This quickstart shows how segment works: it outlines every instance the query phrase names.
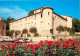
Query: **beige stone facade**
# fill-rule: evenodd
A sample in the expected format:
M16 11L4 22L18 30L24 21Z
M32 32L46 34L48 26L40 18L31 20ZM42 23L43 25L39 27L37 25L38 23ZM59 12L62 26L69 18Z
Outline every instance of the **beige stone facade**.
M62 25L63 26L70 27L71 29L72 25L72 17L64 15L61 16L54 12L52 11L54 11L53 8L49 7L41 7L41 8L34 10L34 14L29 16L24 17L20 19L13 21L10 23L10 30L16 30L14 31L19 30L21 31L26 28L27 29L29 30L31 26L32 27L36 27L38 32L40 36L48 36L57 35L58 33L56 29L58 26ZM50 34L50 29L53 29L53 35L51 32ZM64 35L64 32L63 33Z

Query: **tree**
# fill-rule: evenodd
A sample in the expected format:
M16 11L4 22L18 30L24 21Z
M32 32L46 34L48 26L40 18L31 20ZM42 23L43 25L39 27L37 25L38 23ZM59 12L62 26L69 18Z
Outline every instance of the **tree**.
M32 33L33 33L34 37L35 35L35 34L37 31L36 27L32 27L28 30Z
M15 36L19 35L20 33L20 31L18 30L15 31Z
M14 20L16 19L8 17L6 20L2 20L5 24L6 22L6 30L9 30L9 23Z
M6 36L10 36L10 31L8 29L6 32Z
M58 32L59 33L63 32L64 31L64 27L62 26L58 26L56 29Z
M39 36L39 33L35 33L35 36Z
M12 30L11 29L9 36L10 35L12 39L13 37L13 33L16 31Z
M23 35L24 33L26 38L26 34L28 33L28 30L27 29L23 29L22 32Z
M75 32L75 28L73 26L70 31L70 34L74 34Z
M34 11L30 11L28 14L28 16L35 14L34 13Z
M28 33L28 30L27 29L23 29L22 32L22 34L24 34Z
M72 20L73 24L72 22L74 29L75 27L75 32L80 32L80 23L79 19L75 18Z

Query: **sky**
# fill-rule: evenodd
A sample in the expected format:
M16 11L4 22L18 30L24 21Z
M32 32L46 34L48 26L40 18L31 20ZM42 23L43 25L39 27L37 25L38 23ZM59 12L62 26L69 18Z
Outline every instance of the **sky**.
M0 0L0 17L4 18L2 19L7 19L9 16L15 18L16 20L22 18L22 17L26 17L30 11L30 10L34 10L39 8L42 7L48 6L53 8L54 10L53 11L60 15L65 15L72 16L72 18L78 18L80 21L80 3L79 5L80 0Z

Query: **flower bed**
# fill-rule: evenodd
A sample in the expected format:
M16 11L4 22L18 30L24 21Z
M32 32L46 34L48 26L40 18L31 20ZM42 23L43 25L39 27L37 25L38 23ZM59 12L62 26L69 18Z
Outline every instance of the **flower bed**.
M15 43L15 44L11 46L9 43L8 46L6 46L3 44L0 45L1 50L0 53L1 56L73 56L78 55L79 56L80 54L80 41L78 40L74 40L68 39L70 40L65 41L61 38L60 37L60 41L54 41L56 42L50 41L46 41L48 40L42 41L41 41L37 44L32 45L34 44L27 44L27 43L26 39L22 44L21 42L17 43Z

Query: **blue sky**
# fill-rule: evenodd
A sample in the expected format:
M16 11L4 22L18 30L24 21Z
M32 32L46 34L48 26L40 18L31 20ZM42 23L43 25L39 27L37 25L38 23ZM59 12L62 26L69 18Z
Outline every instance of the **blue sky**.
M17 19L27 16L30 10L34 10L38 8L48 6L53 8L55 10L53 11L60 15L68 15L73 17L71 18L76 18L80 19L80 11L79 4L80 6L79 2L80 2L79 0L0 0L0 17L3 17L1 18L6 19L10 16L16 19Z

